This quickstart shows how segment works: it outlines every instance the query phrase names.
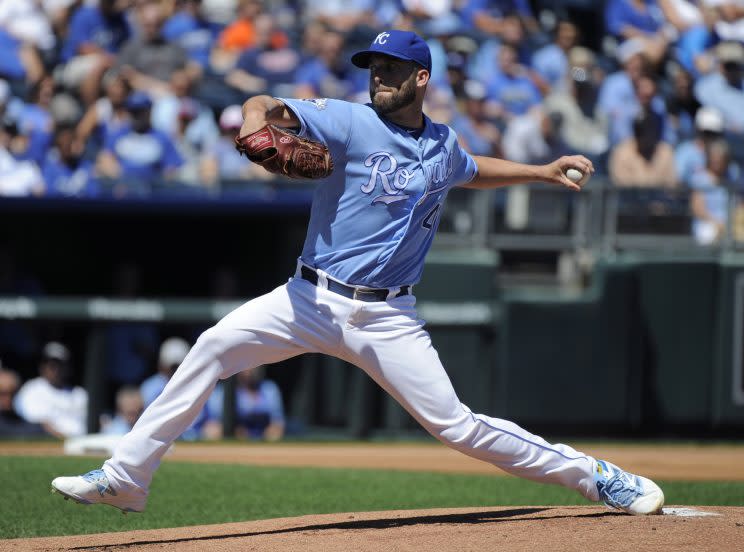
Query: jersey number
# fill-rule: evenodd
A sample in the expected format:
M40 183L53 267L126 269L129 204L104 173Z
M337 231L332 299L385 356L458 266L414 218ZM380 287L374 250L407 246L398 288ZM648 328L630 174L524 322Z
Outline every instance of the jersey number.
M437 204L426 216L423 221L422 226L427 229L431 229L435 223L440 210L441 204Z

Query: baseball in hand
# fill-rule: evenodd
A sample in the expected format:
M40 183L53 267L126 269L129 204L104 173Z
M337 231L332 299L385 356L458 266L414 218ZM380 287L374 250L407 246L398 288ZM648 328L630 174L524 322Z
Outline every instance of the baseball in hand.
M573 182L582 184L585 179L585 175L580 171L574 168L569 168L565 173L568 179L569 179Z

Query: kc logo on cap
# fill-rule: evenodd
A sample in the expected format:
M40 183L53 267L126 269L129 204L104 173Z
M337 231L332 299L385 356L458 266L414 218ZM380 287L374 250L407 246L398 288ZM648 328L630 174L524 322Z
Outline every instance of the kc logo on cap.
M372 54L382 54L401 59L415 62L430 72L431 68L431 55L428 45L420 36L413 32L400 30L387 30L379 33L372 42L369 49L355 53L351 59L352 63L358 67L369 68L369 59Z
M390 34L386 32L382 32L377 36L373 42L373 44L379 44L383 45L387 43L387 39L390 35Z

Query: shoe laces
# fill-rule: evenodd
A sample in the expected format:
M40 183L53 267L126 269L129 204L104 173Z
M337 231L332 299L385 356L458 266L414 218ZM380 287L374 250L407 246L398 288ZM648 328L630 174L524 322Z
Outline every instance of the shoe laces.
M628 508L636 498L643 494L642 485L637 476L620 470L616 474L605 481L597 481L597 488L600 496L607 505L617 508Z

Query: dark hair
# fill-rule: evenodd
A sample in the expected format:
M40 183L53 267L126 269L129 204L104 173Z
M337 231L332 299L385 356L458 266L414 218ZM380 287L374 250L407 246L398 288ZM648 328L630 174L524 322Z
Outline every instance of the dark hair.
M636 139L640 139L644 138L648 140L655 139L656 142L661 139L663 122L662 117L657 113L650 111L643 111L633 119L633 133Z
M557 38L559 28L564 25L571 25L575 30L577 34L577 40L581 38L581 30L578 24L570 19L566 17L561 17L555 22L555 26L553 30L553 36Z

